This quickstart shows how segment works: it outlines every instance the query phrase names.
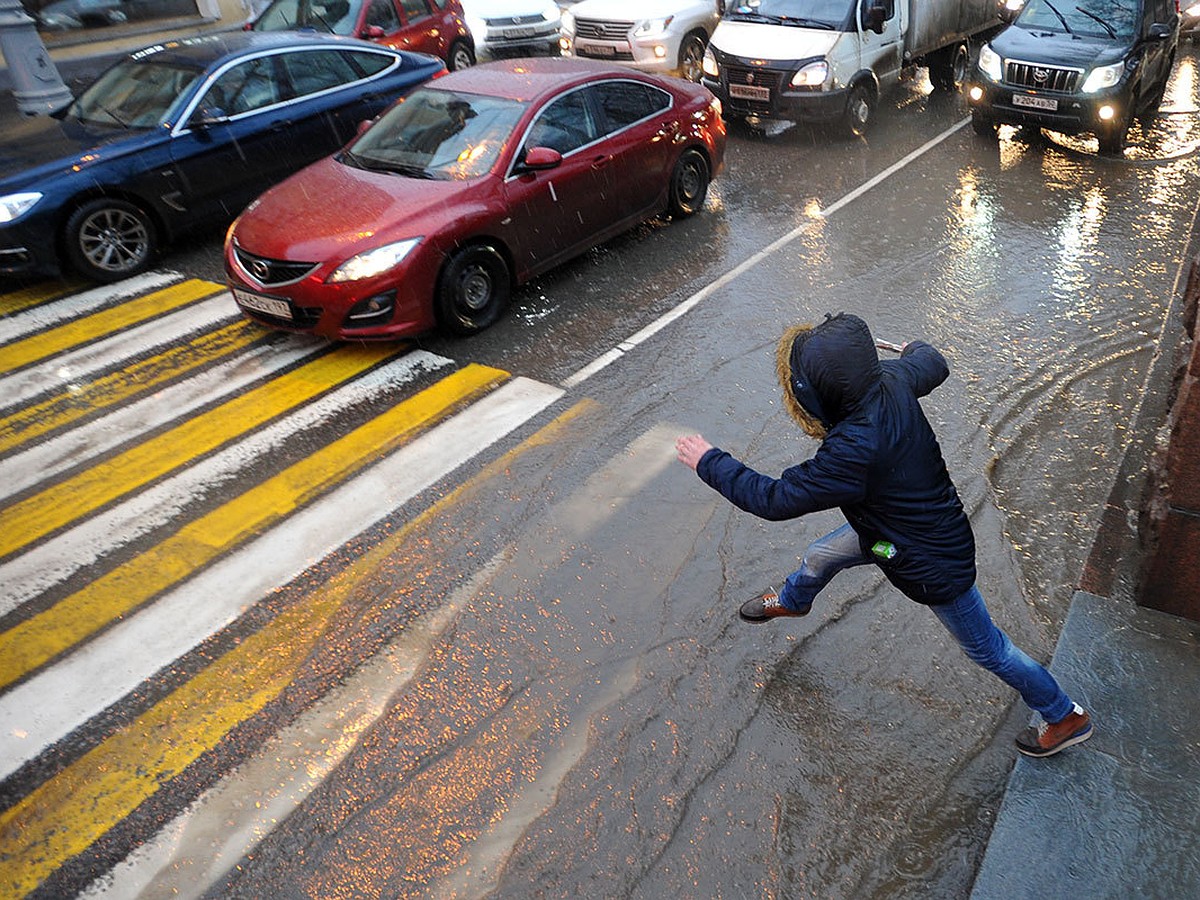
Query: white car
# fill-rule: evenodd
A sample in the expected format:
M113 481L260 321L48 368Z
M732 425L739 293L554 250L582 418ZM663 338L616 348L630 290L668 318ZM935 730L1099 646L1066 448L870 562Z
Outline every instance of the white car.
M485 54L494 58L515 55L558 54L561 13L555 0L462 0L465 20L474 37L477 55Z
M693 81L699 81L705 49L725 7L724 0L582 0L564 12L561 45L563 55L600 59L628 64L644 71L659 73L674 73Z

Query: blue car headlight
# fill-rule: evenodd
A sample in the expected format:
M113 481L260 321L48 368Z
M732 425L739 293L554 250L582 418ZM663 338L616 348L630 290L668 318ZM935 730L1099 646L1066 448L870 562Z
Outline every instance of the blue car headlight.
M23 192L0 197L0 224L14 221L29 211L43 196L40 192Z
M332 283L355 281L376 276L388 271L401 263L419 242L421 238L414 238L385 245L356 255L342 264L326 280Z

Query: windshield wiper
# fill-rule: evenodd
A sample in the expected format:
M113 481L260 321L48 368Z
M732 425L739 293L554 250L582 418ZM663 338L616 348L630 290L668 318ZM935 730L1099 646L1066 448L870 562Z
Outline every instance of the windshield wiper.
M95 105L103 112L113 119L118 124L127 130L131 128L130 124L117 115L117 113L103 104L97 102Z
M803 27L811 26L826 30L832 30L836 27L833 24L820 20L803 17L783 16L777 17L781 24L790 26Z
M733 15L739 18L744 18L753 21L770 24L782 24L782 18L778 16L769 15L757 12L747 11L742 11L735 9Z
M1043 0L1046 6L1052 11L1062 24L1068 34L1074 34L1066 19L1058 9L1048 0Z
M409 164L393 164L386 167L386 171L405 176L426 180L440 180L439 176L423 167Z
M1095 21L1103 27L1109 33L1110 37L1115 39L1117 36L1117 32L1111 25L1095 14L1077 5L1075 9L1079 12L1087 16Z

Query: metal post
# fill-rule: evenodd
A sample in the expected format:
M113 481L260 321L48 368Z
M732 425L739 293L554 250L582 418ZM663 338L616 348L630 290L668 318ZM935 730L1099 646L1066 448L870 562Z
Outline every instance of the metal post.
M63 82L36 29L36 23L23 9L19 0L0 0L0 49L12 78L13 92L20 112L27 115L48 114L70 103L73 97Z

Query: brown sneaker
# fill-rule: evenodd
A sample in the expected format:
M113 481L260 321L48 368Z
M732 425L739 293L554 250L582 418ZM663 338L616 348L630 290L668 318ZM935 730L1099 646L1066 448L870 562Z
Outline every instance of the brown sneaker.
M775 592L768 591L744 603L739 610L739 617L745 621L755 623L762 623L778 617L798 617L807 615L811 608L811 604L800 611L796 611L783 606Z
M1023 730L1015 739L1017 748L1022 754L1033 757L1047 757L1053 755L1066 748L1085 741L1091 737L1093 730L1088 713L1075 703L1074 710L1059 722L1050 724L1044 722L1036 728L1030 727Z

